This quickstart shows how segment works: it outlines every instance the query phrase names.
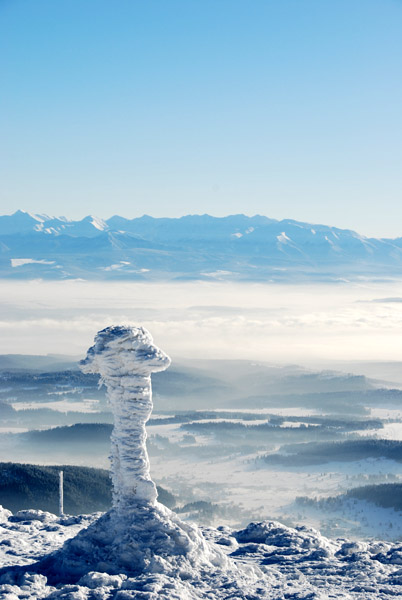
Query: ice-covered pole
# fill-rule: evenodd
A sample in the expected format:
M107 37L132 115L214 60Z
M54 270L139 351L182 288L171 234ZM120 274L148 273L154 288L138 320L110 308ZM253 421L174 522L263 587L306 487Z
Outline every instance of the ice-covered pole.
M59 472L59 515L62 517L64 514L64 493L63 476L63 472L61 469Z
M152 402L151 373L165 370L170 364L170 358L154 344L151 334L144 328L113 326L98 332L93 346L87 351L87 356L80 364L83 373L98 373L106 386L114 417L114 427L111 437L111 473L113 485L113 505L119 513L124 512L129 506L140 502L154 504L157 497L156 487L150 476L150 468L146 445L146 434L145 425L151 414L153 406Z

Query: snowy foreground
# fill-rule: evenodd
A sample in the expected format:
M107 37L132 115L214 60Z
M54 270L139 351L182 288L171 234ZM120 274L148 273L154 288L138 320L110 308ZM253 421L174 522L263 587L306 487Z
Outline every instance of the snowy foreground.
M201 528L180 521L176 515L157 503L155 508L142 507L123 521L112 511L103 515L99 514L59 518L52 514L39 511L22 511L14 515L2 508L0 515L0 598L6 600L25 598L62 598L70 600L183 599L305 599L350 598L357 599L399 597L402 593L402 545L382 542L352 542L326 539L314 530L303 527L293 529L275 522L252 523L242 530Z

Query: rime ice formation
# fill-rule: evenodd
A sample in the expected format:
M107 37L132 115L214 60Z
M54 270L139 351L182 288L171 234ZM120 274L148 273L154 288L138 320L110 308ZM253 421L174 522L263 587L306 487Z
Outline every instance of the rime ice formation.
M114 427L111 438L111 472L113 484L113 505L121 515L134 503L142 502L155 504L157 496L156 487L150 476L150 467L146 447L146 434L145 425L152 411L151 373L165 370L170 364L170 358L155 345L149 332L143 328L123 327L108 327L97 334L94 345L88 350L87 356L81 363L81 370L86 373L99 373L106 386L114 417Z
M146 439L145 424L152 412L151 373L167 369L171 360L154 344L151 336L144 328L118 327L108 327L98 333L81 366L85 373L99 373L106 386L113 410L115 421L112 437L112 476L114 491L113 508L73 538L68 540L62 548L31 567L32 571L45 575L51 583L74 582L94 571L111 575L138 576L155 573L174 578L180 573L197 574L220 573L233 578L234 574L250 587L258 581L255 569L249 568L245 571L228 558L219 545L205 539L200 529L192 524L181 521L176 514L157 502L156 487L150 476L148 458L145 443Z

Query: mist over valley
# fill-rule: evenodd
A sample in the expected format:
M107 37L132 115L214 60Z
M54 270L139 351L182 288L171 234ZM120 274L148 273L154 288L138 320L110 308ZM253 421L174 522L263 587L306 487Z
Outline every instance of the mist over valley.
M367 484L380 485L402 482L400 463L402 459L402 413L400 406L402 391L391 383L339 371L315 370L289 365L276 365L243 360L203 360L178 361L168 372L153 376L154 412L147 425L148 443L153 475L160 486L176 498L176 505L182 514L203 524L241 526L252 520L274 518L293 525L301 518L303 522L323 529L329 536L346 535L357 539L384 534L379 523L393 521L393 528L386 531L387 538L396 539L400 532L392 512L400 509L399 493L395 495L395 502L379 509L375 504L359 504L360 513L347 496L350 507L335 518L332 497L340 498ZM1 355L0 360L0 410L2 417L0 448L3 461L41 465L66 465L107 469L113 418L103 388L99 389L96 377L80 373L75 360L66 356ZM379 510L384 514L374 522L367 515ZM34 508L48 509L47 505L36 500ZM7 495L2 500L0 491L0 501L7 509Z

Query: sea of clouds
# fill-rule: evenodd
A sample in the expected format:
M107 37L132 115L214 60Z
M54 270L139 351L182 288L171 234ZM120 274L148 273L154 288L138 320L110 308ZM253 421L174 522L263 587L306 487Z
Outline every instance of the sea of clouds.
M38 354L57 353L82 356L93 333L110 324L143 325L152 332L157 343L174 357L242 358L256 360L305 363L329 360L397 360L402 354L402 338L399 333L402 317L402 283L354 283L295 285L205 282L149 283L114 283L75 281L46 282L37 280L26 282L1 280L0 285L0 353Z

